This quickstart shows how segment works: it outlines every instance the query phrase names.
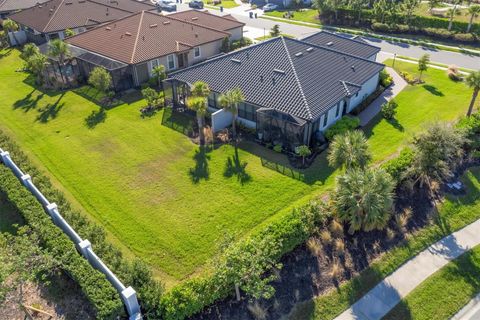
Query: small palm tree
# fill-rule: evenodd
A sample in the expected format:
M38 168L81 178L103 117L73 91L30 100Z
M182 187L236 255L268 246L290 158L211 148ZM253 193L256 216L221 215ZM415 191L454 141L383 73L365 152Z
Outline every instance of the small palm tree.
M27 43L23 48L22 52L20 56L23 60L27 61L33 56L36 54L39 54L40 52L39 48L34 44L32 43Z
M428 70L428 64L430 61L430 57L428 54L424 54L419 60L418 63L418 69L420 72L419 80L421 81L422 75L424 71Z
M157 79L159 88L163 91L163 80L165 80L166 76L165 66L163 65L158 65L154 67L152 71L153 76Z
M453 5L454 6L447 11L447 15L449 19L448 31L451 31L453 24L454 17L460 14L460 12L458 9L459 4L463 1L461 0L454 0Z
M356 130L348 131L342 134L337 134L331 143L329 153L327 157L330 166L335 167L345 167L346 169L357 168L365 168L371 158L371 155L368 149L367 140L362 131Z
M473 5L468 8L467 14L470 15L470 18L466 33L469 33L473 24L474 19L478 17L480 13L480 5Z
M236 122L238 115L238 107L239 103L242 103L245 99L243 93L240 88L235 88L230 90L219 96L218 101L221 107L226 111L232 113L232 130L234 139L236 142Z
M42 85L44 82L44 75L46 68L48 65L48 58L44 55L39 53L32 56L28 61L29 68L34 75L36 75L36 80L37 84Z
M62 77L62 80L66 81L67 84L69 84L68 75L65 75L65 79L63 73L62 68L65 64L66 61L71 54L68 45L60 39L56 39L49 42L49 55L58 59L59 68L61 77Z
M310 149L307 145L301 145L295 149L295 151L298 155L302 157L302 165L305 166L305 158L310 155L312 153Z
M199 128L199 141L200 145L204 145L205 143L205 138L203 130L204 122L204 117L207 111L207 103L205 98L197 96L187 97L187 107L192 110L196 112L198 126Z
M388 173L381 169L370 169L364 170L356 168L348 171L343 175L338 176L336 180L336 186L333 198L333 203L340 220L349 223L349 233L353 233L358 230L370 231L376 229L383 229L389 220L393 203L393 194L394 184L392 179Z
M19 28L18 24L14 21L10 19L7 19L3 21L3 28L9 32L11 32L13 37L15 41L15 45L19 45L19 43L15 35L15 32L19 30ZM14 45L12 44L11 44L12 46Z
M476 71L469 74L466 79L466 83L469 87L473 89L473 92L471 101L467 112L467 116L471 116L471 115L473 111L476 100L480 91L480 70Z

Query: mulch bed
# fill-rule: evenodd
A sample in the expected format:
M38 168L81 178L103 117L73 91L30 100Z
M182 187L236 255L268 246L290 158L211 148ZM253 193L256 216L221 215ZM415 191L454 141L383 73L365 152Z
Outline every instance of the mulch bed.
M235 320L246 319L279 319L289 314L294 306L300 302L308 300L338 286L343 282L350 279L369 266L371 262L383 253L405 241L405 237L432 222L434 207L432 196L425 188L417 188L412 192L405 190L397 190L395 208L397 216L406 210L411 210L411 217L400 233L400 227L393 218L388 227L396 232L388 238L386 230L359 233L352 236L348 234L346 227L344 236L345 250L343 255L335 254L332 244L323 244L319 237L310 239L307 244L303 244L284 256L281 261L283 267L279 272L280 277L274 284L276 292L274 297L269 300L260 300L254 303L245 298L238 303L233 296L207 308L191 319L223 319ZM332 267L336 262L341 264L340 272L332 277ZM464 172L467 167L480 164L476 161L475 163L467 163L458 170L457 176ZM442 188L435 196L437 200L442 198L446 189ZM312 242L318 244L312 246Z

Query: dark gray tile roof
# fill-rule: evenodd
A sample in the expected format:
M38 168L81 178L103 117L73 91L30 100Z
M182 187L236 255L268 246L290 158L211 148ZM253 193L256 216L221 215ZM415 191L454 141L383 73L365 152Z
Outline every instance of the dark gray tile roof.
M206 81L214 92L223 92L236 87L240 87L246 97L246 101L260 106L270 108L307 120L313 120L318 118L340 100L356 93L364 83L370 79L383 68L381 64L326 48L309 44L302 41L286 38L278 37L207 61L170 74L169 78L191 83L200 80Z
M314 44L320 46L325 46L346 53L364 58L368 58L380 51L380 47L373 46L367 43L362 39L358 37L348 38L345 36L325 31L321 31L312 35L302 39L303 41Z

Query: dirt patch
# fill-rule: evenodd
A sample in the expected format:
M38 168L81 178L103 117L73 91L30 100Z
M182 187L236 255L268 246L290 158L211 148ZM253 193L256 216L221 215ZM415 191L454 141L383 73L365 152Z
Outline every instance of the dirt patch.
M53 316L53 319L86 319L95 319L93 310L89 302L81 292L81 290L71 279L63 275L51 279L50 284L46 285L41 283L29 283L24 285L23 304L43 311ZM0 304L0 319L25 319L25 313L21 306L17 303L20 293L18 289L8 295L6 300ZM30 314L34 315L34 319L49 319L49 315L30 311Z

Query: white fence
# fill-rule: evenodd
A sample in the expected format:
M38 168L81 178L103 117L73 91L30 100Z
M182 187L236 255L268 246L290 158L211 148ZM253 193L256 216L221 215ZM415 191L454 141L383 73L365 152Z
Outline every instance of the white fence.
M54 222L75 244L82 256L88 260L92 266L104 274L108 280L118 292L127 310L130 320L135 320L142 319L140 308L135 290L131 287L126 288L123 284L107 266L102 261L94 252L89 241L80 237L76 232L66 221L61 215L55 203L50 203L47 198L43 195L33 183L29 174L24 174L11 158L9 153L0 148L0 157L2 161L21 181L24 185L37 199L44 207Z

